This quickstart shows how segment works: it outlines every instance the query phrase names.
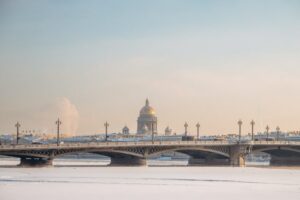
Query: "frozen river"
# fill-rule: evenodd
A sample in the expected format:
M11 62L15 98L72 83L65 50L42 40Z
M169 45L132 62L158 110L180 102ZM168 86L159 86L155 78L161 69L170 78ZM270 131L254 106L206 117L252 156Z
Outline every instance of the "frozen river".
M300 200L300 169L288 169L256 168L252 167L244 168L222 167L166 167L162 166L158 167L112 167L98 166L80 167L76 166L60 167L58 165L56 167L42 168L32 168L0 167L0 200L30 200L35 199L48 200L78 200L123 199L137 200L170 199L203 199L207 200L214 199L247 200L245 199L258 200L262 199L269 200Z

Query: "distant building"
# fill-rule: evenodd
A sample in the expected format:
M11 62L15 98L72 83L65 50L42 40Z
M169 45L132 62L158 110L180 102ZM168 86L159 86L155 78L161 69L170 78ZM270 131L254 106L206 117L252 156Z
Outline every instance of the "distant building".
M129 134L129 129L126 125L122 130L122 134L127 135Z
M153 129L154 134L157 134L157 118L155 115L155 110L149 105L149 101L147 98L145 105L140 111L140 113L137 122L137 134L151 134Z
M170 127L168 125L165 130L165 135L168 136L172 134L172 129L168 128Z
M10 144L14 142L14 136L13 138L12 134L3 134L5 135L0 135L0 144Z

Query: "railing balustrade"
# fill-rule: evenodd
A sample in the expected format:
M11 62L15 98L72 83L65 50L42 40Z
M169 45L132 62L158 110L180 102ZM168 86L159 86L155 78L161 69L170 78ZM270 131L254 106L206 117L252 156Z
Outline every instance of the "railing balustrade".
M152 141L138 141L122 142L118 141L108 142L110 141L105 142L101 142L79 143L63 143L59 145L61 146L57 146L57 144L20 144L16 145L14 144L10 145L4 144L6 145L0 145L0 150L7 149L40 149L59 148L86 147L101 147L110 146L114 147L121 146L150 146L154 145L157 146L162 145L162 146L166 145L170 146L171 145L235 145L239 143L236 141L183 141L177 140L179 141L163 141L159 140L161 141L154 141L152 144ZM278 145L300 145L300 141L248 141L246 142L240 144L242 145Z

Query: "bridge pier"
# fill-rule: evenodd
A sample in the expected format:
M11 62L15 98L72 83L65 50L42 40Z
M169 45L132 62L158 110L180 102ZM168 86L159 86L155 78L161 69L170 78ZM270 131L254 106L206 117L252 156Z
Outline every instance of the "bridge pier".
M232 166L241 167L245 167L245 147L239 145L235 145L230 148L230 165Z
M17 166L24 167L39 167L52 166L53 162L53 159L41 158L24 157L23 156L20 160L20 164Z
M111 157L111 161L110 166L145 166L146 164L146 160L145 158L129 157Z
M281 157L273 156L272 154L270 162L270 166L300 166L300 157Z
M230 160L230 165L232 166L241 167L245 167L245 159L243 155L235 155L231 157Z

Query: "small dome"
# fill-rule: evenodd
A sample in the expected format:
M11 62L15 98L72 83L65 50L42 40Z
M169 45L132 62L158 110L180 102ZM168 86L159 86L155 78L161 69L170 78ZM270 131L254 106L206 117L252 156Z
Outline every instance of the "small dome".
M129 128L126 126L121 130L125 131L129 131Z
M172 133L172 129L168 128L170 127L168 125L165 130L165 135L171 135Z
M122 133L125 134L129 134L129 128L126 126L122 129Z
M155 110L150 106L149 105L149 101L150 100L146 99L146 103L144 107L140 110L140 115L153 115L154 117L155 113Z
M166 132L170 131L170 129L168 125L165 130Z

